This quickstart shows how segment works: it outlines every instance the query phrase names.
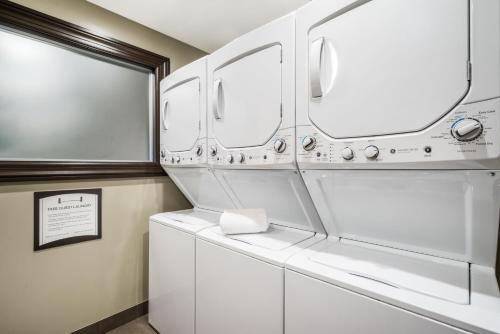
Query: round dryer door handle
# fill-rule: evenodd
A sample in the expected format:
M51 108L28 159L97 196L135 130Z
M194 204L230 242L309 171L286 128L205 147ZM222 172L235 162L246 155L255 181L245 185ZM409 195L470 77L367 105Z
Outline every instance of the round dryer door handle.
M167 130L168 130L169 125L167 115L168 100L165 100L163 107L162 114L161 113L162 119L162 124L164 129Z
M223 98L222 87L222 83L221 79L218 79L214 81L213 92L212 105L213 111L213 115L216 120L220 120L223 116L222 111L223 113Z
M324 38L320 37L312 42L310 52L309 58L310 80L311 94L312 98L319 98L323 96L321 84L321 66L322 58L324 43Z

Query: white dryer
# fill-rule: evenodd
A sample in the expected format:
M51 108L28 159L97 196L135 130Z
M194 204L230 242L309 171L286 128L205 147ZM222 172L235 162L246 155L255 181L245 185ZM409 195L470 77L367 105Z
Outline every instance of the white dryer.
M207 163L207 129L206 125L207 113L206 65L207 57L204 57L177 70L162 80L160 85L161 95L160 101L161 105L160 134L160 162L165 171L188 199L196 207L215 211L228 207L230 201L226 193L214 176Z
M206 57L183 67L170 75L161 82L161 110L160 153L162 166L193 205L195 209L154 215L150 218L149 243L149 322L159 333L195 334L195 234L202 229L217 225L221 208L235 208L231 200L208 167L206 151Z
M400 0L344 1L316 0L297 11L297 160L308 189L329 235L328 239L291 258L287 264L285 302L285 328L287 334L336 332L343 333L500 333L500 302L497 256L500 204L500 75L500 2L493 0Z
M196 334L279 334L283 333L284 263L293 254L324 238L324 230L302 179L296 168L295 159L295 137L294 50L294 14L290 14L236 39L208 57L209 135L209 162L214 169L214 173L239 208L264 208L271 223L271 229L264 233L233 236L224 236L218 227L206 229L197 234L196 249Z

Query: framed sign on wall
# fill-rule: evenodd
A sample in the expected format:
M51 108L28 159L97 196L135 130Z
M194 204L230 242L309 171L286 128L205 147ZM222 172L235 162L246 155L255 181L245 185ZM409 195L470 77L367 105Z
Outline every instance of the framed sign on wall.
M101 223L101 205L102 189L81 189L79 190L71 190L40 192L34 192L34 251L96 239L102 238Z

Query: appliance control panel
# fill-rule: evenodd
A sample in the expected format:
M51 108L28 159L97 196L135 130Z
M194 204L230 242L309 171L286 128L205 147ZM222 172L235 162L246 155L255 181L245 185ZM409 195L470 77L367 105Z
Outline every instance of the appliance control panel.
M281 129L275 133L271 139L264 145L256 147L249 147L229 149L225 148L221 145L214 138L208 140L208 163L214 166L224 168L238 168L242 169L255 168L283 168L294 167L295 157L295 133L294 128Z
M378 164L418 163L427 162L443 163L450 162L495 159L500 158L500 97L475 103L459 105L451 112L430 127L421 131L404 134L371 137L340 139L331 138L312 125L302 126L297 126L296 144L297 148L297 161L300 167L315 168L361 168L365 166L370 168Z
M163 143L160 144L160 162L162 165L173 166L189 166L205 164L206 165L207 161L206 138L202 138L197 140L196 144L188 151L174 152L168 151Z

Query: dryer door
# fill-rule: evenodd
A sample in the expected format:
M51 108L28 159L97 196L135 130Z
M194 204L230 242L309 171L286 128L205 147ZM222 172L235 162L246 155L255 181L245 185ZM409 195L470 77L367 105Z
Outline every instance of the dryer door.
M187 151L193 148L200 135L201 104L200 93L200 78L193 78L169 89L162 95L161 104L161 129L163 138L162 142L168 151L173 152Z
M258 146L264 145L278 129L281 121L281 45L274 45L250 54L229 63L217 69L213 75L213 93L211 106L213 113L212 117L214 136L224 148L236 148Z
M346 138L383 135L418 131L431 125L452 109L464 96L469 89L468 73L469 45L468 0L374 0L357 5L352 5L350 9L312 28L309 32L309 118L321 131L334 138Z

